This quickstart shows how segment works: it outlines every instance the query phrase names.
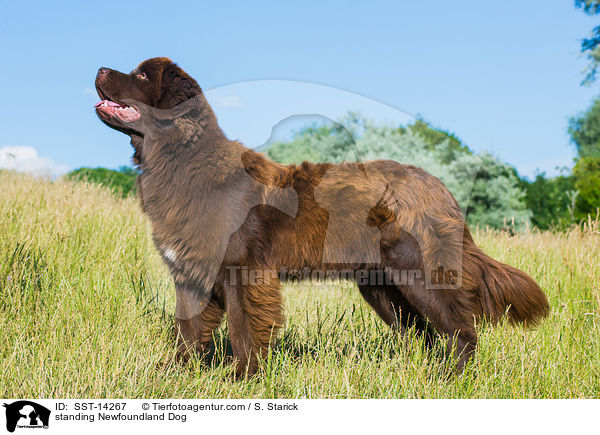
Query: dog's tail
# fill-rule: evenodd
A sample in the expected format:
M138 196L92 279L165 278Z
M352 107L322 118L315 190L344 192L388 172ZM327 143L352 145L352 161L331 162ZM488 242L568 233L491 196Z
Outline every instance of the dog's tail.
M479 288L482 314L486 319L496 322L506 314L511 323L524 323L529 325L537 323L549 313L549 305L546 296L537 283L529 276L520 270L492 259L480 250L468 235L465 239L466 256L465 261L465 271L472 283Z

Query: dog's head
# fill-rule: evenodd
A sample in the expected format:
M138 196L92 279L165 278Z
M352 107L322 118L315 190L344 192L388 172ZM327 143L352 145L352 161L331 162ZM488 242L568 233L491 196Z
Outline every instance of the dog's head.
M98 102L95 106L96 113L105 124L132 137L132 143L137 150L136 142L141 142L144 132L140 127L139 121L142 115L141 106L164 110L172 109L189 100L202 94L202 90L195 80L169 59L165 57L159 57L146 60L139 64L131 73L127 74L108 68L100 68L97 74L95 82L96 89L102 101Z

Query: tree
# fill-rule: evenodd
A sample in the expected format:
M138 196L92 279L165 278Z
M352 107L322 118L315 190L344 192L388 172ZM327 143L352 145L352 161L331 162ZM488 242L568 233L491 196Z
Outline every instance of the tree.
M546 178L546 173L538 173L533 181L521 180L521 185L525 192L525 202L528 208L532 213L531 219L532 223L540 229L561 228L565 228L571 225L574 221L573 198L576 192L575 179L572 175L562 175L551 178Z
M597 210L600 206L600 99L596 99L586 111L570 120L568 130L572 141L576 147L577 153L576 164L573 170L575 184L578 194L575 204L575 216L579 219L585 219L588 214L595 215Z
M431 128L426 122L421 119L419 119L407 127L408 130L421 136L429 145L429 149L434 149L443 143L447 141L446 154L441 157L444 163L448 163L456 158L463 153L471 154L471 151L464 145L459 137L453 133L445 130Z
M600 156L594 157L587 156L579 159L574 167L573 172L575 179L575 183L578 193L576 200L576 211L578 219L585 219L590 213L593 217L597 214L600 207Z
M600 156L600 99L596 99L588 109L583 113L570 119L569 124L568 131L575 146L579 157L595 157Z
M466 210L467 220L471 225L488 226L498 228L514 225L518 230L530 224L531 211L525 205L525 193L520 184L514 168L488 153L477 155L463 155L451 164L449 172L456 174L457 182L460 187L452 192L458 197L465 196L468 200ZM477 163L479 163L473 182L471 172Z
M590 37L582 39L581 52L586 54L589 60L588 66L585 71L585 76L581 84L590 84L595 80L600 62L600 26L596 26L592 31ZM600 0L575 0L575 7L581 8L589 15L594 15L600 13Z

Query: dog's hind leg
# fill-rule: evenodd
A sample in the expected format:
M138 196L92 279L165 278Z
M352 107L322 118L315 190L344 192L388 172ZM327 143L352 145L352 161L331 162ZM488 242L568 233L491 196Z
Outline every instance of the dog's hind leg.
M397 299L393 297L393 292L398 290L394 288L391 289L387 286L381 285L358 285L361 294L365 300L388 326L399 329L403 334L406 326L405 319L402 319L403 311L400 303Z
M425 338L425 343L428 347L432 346L434 338L434 332L427 320L414 309L406 300L396 286L392 285L358 285L360 292L364 299L387 325L399 331L404 335L407 328L414 327L418 334L423 334Z
M422 316L426 318L440 334L447 336L447 349L449 353L455 346L455 352L458 358L457 369L461 370L471 357L477 345L477 336L474 325L474 319L468 316L470 302L465 299L461 289L429 289L422 283L409 285L399 285L398 289L403 295L411 306Z
M432 272L424 270L421 250L415 238L405 233L400 237L396 243L392 243L382 249L383 267L393 271L401 271L405 270L412 275L401 278L400 282L395 282L397 290L415 314L415 321L425 329L430 340L430 324L440 334L448 336L447 347L449 351L456 345L455 351L458 357L458 370L462 369L471 356L477 344L477 336L474 325L475 301L472 294L464 288L427 288L425 274Z

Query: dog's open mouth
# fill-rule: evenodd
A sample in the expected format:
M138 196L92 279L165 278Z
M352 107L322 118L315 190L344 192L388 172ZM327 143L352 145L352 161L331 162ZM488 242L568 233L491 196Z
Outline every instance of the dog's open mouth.
M108 100L104 100L95 104L96 111L108 118L115 118L120 121L124 123L128 123L136 121L140 119L140 111L135 107L122 104L118 103Z

